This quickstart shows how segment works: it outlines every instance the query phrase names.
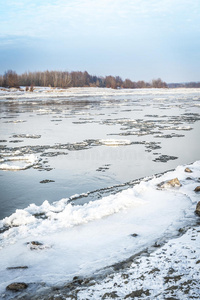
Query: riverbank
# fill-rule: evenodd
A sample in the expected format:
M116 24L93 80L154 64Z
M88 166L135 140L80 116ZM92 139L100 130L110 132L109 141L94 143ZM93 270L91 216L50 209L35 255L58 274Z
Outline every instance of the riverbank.
M3 258L1 265L2 292L1 297L7 300L12 299L81 299L131 299L135 297L141 299L178 299L195 299L200 291L199 279L200 253L200 216L194 213L199 199L200 162L198 161L190 165L177 167L176 169L146 181L142 181L131 188L89 203L82 206L72 206L63 200L52 206L45 202L40 208L32 205L25 210L19 211L2 221L5 230L2 234L1 253ZM30 236L37 237L37 241L30 241ZM16 253L13 258L10 253ZM69 259L73 256L73 261Z
M108 275L97 273L91 277L87 278L79 277L75 277L73 281L62 286L50 287L44 284L39 285L31 284L29 290L18 292L8 292L2 294L2 298L7 299L41 300L60 299L75 299L79 300L92 299L156 299L160 300L165 299L181 299L185 300L192 299L199 299L200 293L200 285L199 281L200 269L200 218L193 217L196 225L186 228L180 229L180 236L175 238L171 239L163 245L155 244L136 255L125 262L114 266L107 270Z
M144 253L133 261L130 267L108 276L101 282L94 283L94 286L83 288L79 291L77 291L77 299L110 299L114 298L123 299L173 299L199 299L200 293L200 285L199 281L200 269L200 226L195 227L190 227L187 232L180 237L173 239L169 241L160 248L158 244L158 249L149 255Z

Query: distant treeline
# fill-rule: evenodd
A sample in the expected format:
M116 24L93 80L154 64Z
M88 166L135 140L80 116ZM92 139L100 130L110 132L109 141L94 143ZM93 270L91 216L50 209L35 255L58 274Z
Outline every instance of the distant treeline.
M67 72L55 71L33 72L26 72L20 75L18 75L14 70L7 70L4 75L0 75L0 86L6 87L33 86L56 87L64 88L75 87L104 87L116 89L117 88L167 88L167 84L160 79L160 78L152 80L150 83L144 81L140 81L134 82L129 79L122 80L121 77L117 76L116 77L112 76L101 77L93 75L90 75L87 71L83 72L79 71Z
M200 82L189 82L187 83L169 83L168 86L170 88L182 88L180 87L189 88L200 88Z
M193 87L200 88L200 82L181 83L172 83L168 84L160 79L154 79L150 82L140 81L135 82L128 79L122 80L122 78L118 76L111 76L101 77L94 75L90 75L86 70L85 72L77 71L68 72L56 71L32 72L26 72L19 75L13 70L7 70L4 75L0 75L0 86L7 87L31 86L58 87L62 88L77 87L104 87L116 89L117 88L173 88L184 87L189 88Z

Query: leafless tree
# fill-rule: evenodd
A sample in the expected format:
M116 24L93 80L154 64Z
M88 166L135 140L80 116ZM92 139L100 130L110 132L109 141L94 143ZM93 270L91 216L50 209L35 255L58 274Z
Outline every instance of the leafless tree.
M6 87L18 87L19 85L18 76L16 72L11 70L7 70L9 71L6 71L3 77L3 81L2 85Z
M58 87L64 88L75 87L106 87L115 89L118 88L132 88L130 89L139 88L164 88L168 85L160 79L153 79L151 83L148 83L142 80L137 82L132 81L129 79L122 80L121 77L117 76L115 77L111 75L104 77L100 77L95 75L91 75L86 71L83 72L79 71L74 71L70 72L64 71L51 71L47 70L42 72L39 71L35 72L26 72L22 74L18 75L14 71L10 70L0 77L0 86L16 87L19 86L35 86ZM192 87L196 83L191 83Z

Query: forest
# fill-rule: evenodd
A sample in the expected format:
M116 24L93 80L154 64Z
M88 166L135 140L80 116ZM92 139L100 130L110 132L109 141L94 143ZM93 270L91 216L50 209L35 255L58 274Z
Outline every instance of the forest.
M119 88L129 88L133 89L138 88L178 88L182 87L189 88L200 88L200 82L176 83L167 83L163 81L159 78L158 79L154 79L150 82L146 82L142 80L136 82L129 79L122 80L121 76L111 76L111 75L103 77L101 76L91 75L86 71L83 72L79 71L74 71L70 72L64 71L49 71L25 72L22 74L17 74L14 70L9 70L4 73L4 75L0 75L0 86L5 87L15 87L17 88L21 86L27 87L31 87L32 91L34 86L51 87L67 88L72 87L104 87L116 89Z
M119 88L132 88L130 89L139 88L168 88L167 84L159 78L158 79L154 79L150 82L146 82L142 80L135 82L129 79L122 80L122 78L118 76L112 76L110 75L105 77L93 75L91 75L86 71L83 72L79 71L74 71L70 72L64 71L48 71L26 72L22 74L17 74L14 70L9 70L4 73L4 75L0 75L0 86L5 87L18 87L23 86L28 87L32 86L55 87L65 88L74 87L104 87L116 89Z

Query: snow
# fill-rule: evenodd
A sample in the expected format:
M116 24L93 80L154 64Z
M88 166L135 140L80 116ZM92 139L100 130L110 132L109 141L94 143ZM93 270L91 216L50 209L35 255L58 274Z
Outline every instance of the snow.
M40 206L32 204L23 210L18 210L10 216L0 221L0 227L9 229L0 234L1 259L0 264L0 293L4 292L7 285L17 281L29 283L42 281L52 285L61 284L70 280L77 275L88 276L98 270L126 259L158 241L164 241L177 234L178 229L188 224L194 220L194 212L199 195L193 191L197 185L197 181L200 176L200 160L188 166L193 172L189 174L191 180L187 180L188 174L184 171L187 166L179 166L174 170L148 180L143 180L131 188L82 205L72 205L67 198L51 204L47 200ZM177 177L183 186L159 188L157 184ZM8 270L7 267L28 266L26 270ZM40 242L40 247L35 246L34 251L30 246L32 241ZM135 268L133 277L140 273L142 269ZM145 257L141 261L141 268L147 264ZM152 266L157 264L152 253ZM168 261L163 258L163 271ZM179 252L179 242L176 246L175 254ZM159 281L155 290L159 289ZM138 287L142 281L138 280ZM136 238L132 234L137 234ZM148 286L151 281L147 281Z
M139 257L133 262L129 269L126 269L111 276L107 276L106 279L92 286L78 292L77 299L81 300L88 299L102 299L103 295L107 299L112 299L108 296L114 291L117 296L121 299L133 299L133 291L137 292L141 294L139 298L152 300L157 299L181 299L185 300L190 299L199 299L200 292L199 279L200 272L199 268L200 262L200 227L196 227L188 230L188 232L181 237L171 240L162 247L154 252L148 257Z

